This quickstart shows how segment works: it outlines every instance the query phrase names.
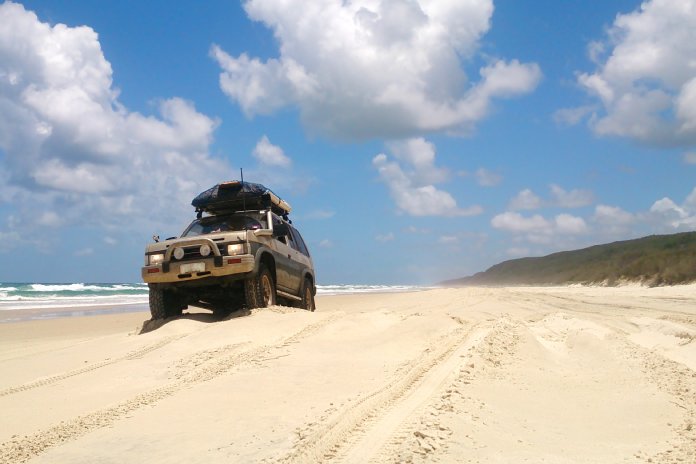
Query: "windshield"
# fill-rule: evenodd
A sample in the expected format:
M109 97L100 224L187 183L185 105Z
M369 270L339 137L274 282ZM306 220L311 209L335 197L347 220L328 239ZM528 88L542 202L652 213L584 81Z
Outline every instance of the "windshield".
M195 220L191 224L183 233L181 237L189 237L214 233L218 233L232 231L237 231L261 229L264 227L260 220L249 215L237 214L238 215L220 216L211 216Z

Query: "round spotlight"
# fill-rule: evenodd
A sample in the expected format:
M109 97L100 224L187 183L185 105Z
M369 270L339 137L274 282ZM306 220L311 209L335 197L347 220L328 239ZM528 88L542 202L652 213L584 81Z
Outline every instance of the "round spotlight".
M185 253L183 248L179 247L174 250L173 255L175 259L180 260L183 258Z
M199 251L201 256L206 257L211 253L211 247L207 244L203 244L200 248L200 250Z

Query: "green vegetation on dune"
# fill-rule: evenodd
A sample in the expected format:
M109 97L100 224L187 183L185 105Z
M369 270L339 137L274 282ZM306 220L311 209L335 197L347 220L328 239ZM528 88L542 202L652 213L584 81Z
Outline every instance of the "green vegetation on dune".
M493 266L487 270L465 278L443 282L444 285L538 285L591 284L614 285L625 282L638 282L653 286L682 284L696 281L696 231L669 235L658 235L590 247L578 250L555 253L544 257L524 258L506 261Z

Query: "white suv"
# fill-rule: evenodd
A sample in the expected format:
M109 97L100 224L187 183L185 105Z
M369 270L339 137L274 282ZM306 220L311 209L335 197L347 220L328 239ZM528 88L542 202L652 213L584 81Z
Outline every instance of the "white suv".
M199 195L192 203L197 208L198 216L184 231L180 237L155 242L148 245L145 252L145 265L142 269L142 278L149 286L149 300L152 319L162 319L178 315L190 304L217 312L225 313L243 306L254 308L276 304L279 300L313 311L316 291L314 266L306 244L289 219L290 206L260 184L233 181L217 185Z

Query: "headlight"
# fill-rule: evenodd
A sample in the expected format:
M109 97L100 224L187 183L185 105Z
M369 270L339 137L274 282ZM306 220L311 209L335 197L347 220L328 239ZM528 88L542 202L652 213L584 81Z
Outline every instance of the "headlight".
M205 244L204 244L201 246L199 251L201 256L206 257L211 253L211 249L209 245Z
M237 244L231 244L227 246L227 254L231 256L235 255L244 254L245 250L244 249L244 245L243 243L239 243Z
M155 265L160 264L162 263L164 258L164 254L154 254L148 256L148 264L151 265Z

